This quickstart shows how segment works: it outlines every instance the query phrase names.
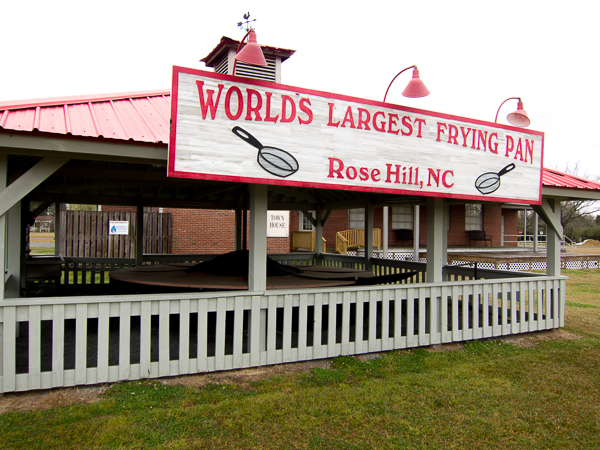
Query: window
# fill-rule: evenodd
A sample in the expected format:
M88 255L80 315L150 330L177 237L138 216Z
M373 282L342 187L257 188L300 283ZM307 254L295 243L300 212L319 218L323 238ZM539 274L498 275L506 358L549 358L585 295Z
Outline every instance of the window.
M350 223L350 229L361 229L365 228L365 208L356 208L354 209L350 209L349 219Z
M465 204L465 231L476 230L483 230L483 206L480 204Z
M414 206L393 206L391 211L392 211L392 230L403 229L408 229L412 230L414 227Z
M299 231L314 231L315 229L311 222L309 220L303 213L303 212L299 211ZM315 211L309 211L313 216L314 217L316 216Z

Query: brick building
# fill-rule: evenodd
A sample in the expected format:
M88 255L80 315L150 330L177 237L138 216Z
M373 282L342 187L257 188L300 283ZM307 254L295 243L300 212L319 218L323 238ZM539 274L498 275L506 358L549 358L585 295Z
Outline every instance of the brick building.
M235 249L235 210L222 210L161 208L160 212L172 214L173 222L172 236L173 254L222 254ZM516 236L518 232L518 210L499 204L460 204L449 206L448 246L471 246L467 229L480 229L491 236L493 246L516 246L516 239L511 238L504 242L504 236ZM332 211L323 229L323 236L326 241L328 252L334 252L337 232L361 227L361 221L365 219L360 210L343 210ZM267 237L268 253L287 253L292 251L292 232L297 231L310 231L314 229L301 211L289 211L288 237ZM412 230L413 217L405 211L413 211L413 206L402 208L409 220L403 221L397 220L400 212L391 206L388 221L388 242L390 248L412 246L411 242L404 241L399 238L398 227ZM419 247L426 247L427 239L427 206L421 206L419 221ZM374 210L374 227L383 229L383 208L379 207ZM102 211L135 212L135 207L113 206L102 205ZM158 212L158 208L152 208L154 212Z

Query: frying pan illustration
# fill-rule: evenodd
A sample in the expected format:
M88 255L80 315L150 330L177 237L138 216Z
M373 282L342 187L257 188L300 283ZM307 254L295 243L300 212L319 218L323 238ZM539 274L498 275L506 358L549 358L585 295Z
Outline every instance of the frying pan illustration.
M503 168L498 173L490 172L485 173L479 176L475 182L475 187L484 195L493 193L501 186L500 177L511 171L515 168L515 164L511 163Z
M240 127L236 126L231 131L246 142L258 149L257 162L264 170L273 175L284 178L293 174L298 170L299 166L297 161L292 155L285 151L274 147L264 146L251 134Z

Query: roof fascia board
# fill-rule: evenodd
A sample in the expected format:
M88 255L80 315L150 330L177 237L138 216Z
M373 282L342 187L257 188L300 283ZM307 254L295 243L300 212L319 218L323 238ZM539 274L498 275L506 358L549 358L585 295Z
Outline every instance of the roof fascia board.
M67 157L73 159L88 159L121 162L133 162L155 164L167 164L168 146L152 146L118 143L113 143L72 139L65 139L42 136L35 136L4 133L0 133L0 152L21 155Z
M600 200L600 191L592 190L572 189L562 188L556 187L544 186L542 190L542 197L551 197L563 199L568 200Z

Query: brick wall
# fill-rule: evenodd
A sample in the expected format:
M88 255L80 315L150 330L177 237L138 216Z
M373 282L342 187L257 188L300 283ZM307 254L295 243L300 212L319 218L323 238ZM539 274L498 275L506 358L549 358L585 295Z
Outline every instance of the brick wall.
M335 252L335 247L336 234L338 231L349 230L349 215L347 210L334 210L330 215L323 229L323 237L325 238L328 251ZM299 217L300 213L297 211L290 211L290 240L288 248L291 248L291 233L294 231L299 231Z
M212 210L178 209L164 208L165 212L171 212L173 216L173 254L222 254L235 250L235 210ZM291 238L269 238L267 240L267 253L289 253ZM249 229L250 213L248 213L248 224L247 239L249 243Z
M518 210L514 209L502 209L502 215L504 216L505 234L506 238L504 246L517 246L518 224Z
M234 229L235 213L231 210L205 210L164 208L164 212L173 213L173 254L195 253L206 254L221 254L234 250ZM494 246L501 244L501 216L505 216L505 234L518 234L518 210L502 210L501 204L485 204L483 212L483 230L492 236ZM448 246L467 246L471 243L465 230L465 205L451 205L449 212L450 227L448 237ZM323 230L323 235L327 242L328 251L334 251L336 232L349 229L349 210L336 210L331 213ZM267 238L267 253L286 253L291 251L291 232L299 230L299 211L290 211L290 238ZM420 246L425 247L427 242L427 206L420 206ZM388 219L389 247L402 245L391 227L391 210ZM383 208L379 207L374 210L374 227L383 228ZM135 207L113 206L103 206L102 211L135 211ZM516 245L516 243L507 243L507 245Z

